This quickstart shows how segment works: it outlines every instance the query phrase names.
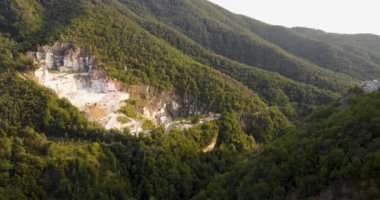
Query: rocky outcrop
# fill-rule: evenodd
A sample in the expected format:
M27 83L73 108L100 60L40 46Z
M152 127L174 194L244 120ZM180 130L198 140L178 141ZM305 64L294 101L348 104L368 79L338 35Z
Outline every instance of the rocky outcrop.
M90 72L76 73L50 73L46 67L41 67L34 72L35 77L45 85L54 90L60 93L64 92L68 92L80 90L86 90L87 92L98 93L102 93L117 92L122 90L122 87L116 80L108 79L104 71L94 70Z
M129 93L124 92L120 84L115 80L107 79L104 72L95 70L91 72L81 73L66 73L60 72L50 73L46 66L44 66L34 72L34 76L40 84L53 90L62 98L66 98L75 106L86 113L89 119L98 122L108 129L116 128L120 128L119 124L108 122L115 119L110 116L118 115L118 110L124 105L124 101L129 99Z
M107 129L119 129L132 128L131 132L136 134L142 130L140 121L131 120L119 122L120 117L127 117L118 111L122 108L130 97L129 93L125 91L121 84L116 80L108 77L105 71L96 69L96 59L84 48L76 47L72 42L56 42L51 46L45 46L41 47L35 52L28 52L28 55L34 58L36 64L41 67L34 72L34 78L41 84L55 91L60 97L68 99L73 105L77 107L87 115L88 119L97 122Z
M96 67L96 61L87 50L83 47L77 47L71 42L56 42L51 46L45 46L39 47L36 52L28 52L28 55L33 56L38 62L44 64L48 69L57 70L63 72L86 72L90 71Z
M173 92L167 91L159 91L155 88L147 85L134 85L127 88L126 87L126 91L131 94L131 98L140 102L143 102L136 106L137 111L153 122L156 126L164 125L168 125L171 121L172 118L186 117L190 115L203 113L202 107L197 105L195 100L190 96L179 96Z
M183 127L188 128L193 125L190 123L177 123L171 119L179 117L186 117L192 114L199 114L203 110L191 96L179 96L170 91L159 91L155 88L145 85L135 85L127 87L123 86L117 80L107 77L106 71L96 69L97 60L84 48L76 47L72 42L56 42L51 46L45 46L41 47L35 52L28 52L28 55L34 58L36 64L41 67L34 72L34 78L41 84L55 91L60 97L68 99L73 105L77 107L87 115L88 119L97 122L107 129L117 129L121 130L128 129L130 133L135 134L148 131L144 129L144 124L147 120L152 122L154 126L175 127ZM129 111L122 111L128 106Z
M374 81L363 81L362 84L362 88L364 91L369 93L372 92L378 91L380 88L380 81L376 80L372 80Z

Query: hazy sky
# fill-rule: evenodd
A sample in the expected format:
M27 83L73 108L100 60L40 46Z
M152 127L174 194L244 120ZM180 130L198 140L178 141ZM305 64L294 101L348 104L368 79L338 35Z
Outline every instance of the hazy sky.
M233 12L246 15L267 23L277 25L283 25L288 27L299 26L321 29L329 32L346 33L372 33L380 35L380 0L209 0Z

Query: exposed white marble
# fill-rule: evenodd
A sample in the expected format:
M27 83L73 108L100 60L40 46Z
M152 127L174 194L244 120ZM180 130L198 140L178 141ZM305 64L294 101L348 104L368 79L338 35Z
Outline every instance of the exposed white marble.
M82 111L87 114L88 118L101 124L105 129L117 129L121 130L128 129L130 133L136 135L142 132L143 121L142 117L151 121L157 126L163 126L167 128L165 134L168 134L172 128L187 129L193 126L190 122L177 121L173 122L171 117L168 111L181 112L181 105L171 96L166 96L149 99L141 110L138 119L134 119L126 116L119 111L130 97L129 93L125 92L117 81L109 78L104 71L99 70L95 70L96 60L84 49L82 49L69 42L64 43L60 42L56 42L53 46L44 46L39 48L37 52L28 52L28 55L33 57L40 68L34 72L34 76L40 84L53 90L62 98L66 98L75 106ZM201 122L217 120L221 115L210 115L200 120ZM186 101L189 105L189 114L195 114L199 112L196 106ZM148 94L151 88L147 86L138 92ZM120 122L119 118L126 118L128 122Z
M374 92L379 90L380 88L380 81L376 80L372 80L374 81L363 81L362 84L362 88L364 91L369 93L370 92Z

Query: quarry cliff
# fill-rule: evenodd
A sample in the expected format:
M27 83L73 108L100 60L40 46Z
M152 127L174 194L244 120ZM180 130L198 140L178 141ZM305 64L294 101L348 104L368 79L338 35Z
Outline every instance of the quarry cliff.
M154 127L163 126L167 129L178 128L189 128L192 126L186 121L174 121L173 119L180 117L186 117L197 114L201 114L201 109L192 101L191 97L187 98L182 98L171 91L159 91L155 88L147 85L124 85L116 79L107 76L107 72L97 66L100 62L85 48L76 46L73 42L56 42L51 46L40 46L36 52L27 52L28 56L33 57L38 69L34 71L34 78L42 85L53 90L59 97L68 99L71 103L85 113L89 120L97 122L107 129L115 129L124 130L136 135L142 132L147 133Z

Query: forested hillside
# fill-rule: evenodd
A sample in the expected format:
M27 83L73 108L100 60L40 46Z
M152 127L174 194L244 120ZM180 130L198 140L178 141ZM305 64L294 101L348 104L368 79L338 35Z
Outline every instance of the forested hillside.
M240 113L247 120L245 130L261 138L265 136L260 136L261 132L270 138L281 131L289 123L275 105L270 111L258 116L252 113L263 111L267 106L259 97L243 85L201 63L195 61L181 53L167 44L157 39L126 17L127 9L120 8L116 0L108 3L83 1L76 3L77 14L64 16L71 19L70 25L66 25L64 29L62 27L68 19L63 19L54 12L43 13L39 18L46 18L45 24L40 25L41 30L45 26L53 29L49 38L42 38L48 41L60 40L73 41L85 46L98 56L110 76L117 78L126 84L147 84L163 90L174 90L181 95L192 95L197 103L211 111L220 113L233 110ZM20 33L31 30L27 27L15 27L14 37L22 42L22 46L30 45L40 37L31 35L27 37ZM43 2L38 5L47 9L64 6L61 2ZM268 121L268 123L254 123L261 120ZM129 71L124 71L124 66L128 67ZM68 3L67 9L74 5ZM115 8L121 12L114 12ZM109 23L110 19L114 23ZM54 28L53 24L59 28Z
M185 132L177 132L165 137L162 129L154 130L151 136L140 138L124 135L120 132L102 130L99 126L87 122L82 114L65 100L60 100L49 91L21 78L5 73L0 76L0 110L2 114L0 118L0 164L0 194L3 199L116 199L125 199L129 198L146 199L153 197L160 199L187 199L194 195L200 188L204 187L214 174L222 172L231 167L234 162L242 159L245 153L256 147L253 137L245 137L239 127L236 116L224 117L221 125L214 123L204 124L193 128ZM198 153L207 144L220 133L229 135L224 137L226 142L209 154ZM229 130L225 126L232 126L237 128ZM243 143L234 144L240 138ZM227 141L228 137L235 141Z
M221 55L251 66L258 67L272 72L276 72L284 76L297 81L310 84L315 86L329 89L333 91L344 91L353 80L349 77L342 74L338 74L306 61L291 54L282 49L278 46L265 40L256 34L248 30L238 23L240 22L230 17L231 13L222 10L206 1L199 0L187 1L159 1L161 2L146 0L142 1L144 6L134 1L123 0L121 1L134 10L136 14L144 16L148 18L153 17L164 23L173 27L177 30L201 45Z
M230 172L218 177L203 191L195 199L249 199L303 199L307 198L318 199L343 199L347 198L358 199L377 199L380 194L380 179L379 175L380 165L379 121L380 111L380 92L370 94L360 94L355 97L350 96L322 109L310 116L305 125L296 128L280 139L266 146L256 154L251 157L249 161L243 163Z
M0 199L237 199L271 199L316 197L322 194L331 199L347 196L372 199L379 196L378 122L379 94L361 94L360 89L351 90L362 80L375 78L379 74L380 53L378 36L366 35L339 35L301 28L289 29L268 25L249 18L231 13L205 0L28 0L2 0L0 4ZM106 130L99 124L89 121L85 113L55 92L42 86L33 78L34 70L40 67L26 54L57 41L68 42L84 48L97 60L97 69L105 71L109 80L117 80L124 87L146 86L154 89L153 95L173 95L200 109L203 114L220 114L216 120L199 122L200 114L186 113L177 120L191 120L191 127L182 129L175 128L167 135L165 126L157 126L137 136L121 130ZM352 192L346 195L346 187Z
M133 137L117 131L105 131L97 125L87 122L84 116L66 100L58 99L56 95L31 81L25 79L23 75L6 72L0 75L0 110L2 114L0 118L0 196L5 199L112 199L148 199L152 197L160 199L188 199L204 187L214 175L226 171L238 161L244 159L246 155L258 146L252 136L247 136L240 128L238 117L236 113L224 113L219 123L211 122L196 126L186 131L176 131L169 136L164 136L164 131L161 127L153 131L149 137ZM210 153L204 154L199 151L209 144L213 139L219 136L219 146Z
M148 29L151 33L164 39L174 46L191 56L199 62L206 63L220 71L229 75L233 78L243 83L252 90L256 92L265 100L270 104L278 105L280 108L288 117L293 118L297 116L302 116L308 114L316 106L324 104L331 101L339 96L339 95L328 90L318 88L310 85L297 82L282 76L276 73L272 73L261 69L252 67L213 53L167 26L156 22L144 20L145 21L139 20L142 25Z
M279 46L285 50L306 60L327 69L349 75L360 80L369 80L379 77L380 73L380 67L379 62L380 56L379 51L371 48L371 46L377 46L375 45L370 45L365 42L366 35L348 35L330 34L309 29L296 28L294 29L289 29L279 26L272 26L246 17L242 17L245 27L249 27L249 29L263 38ZM375 42L380 40L380 39L375 36L368 36L369 40Z

